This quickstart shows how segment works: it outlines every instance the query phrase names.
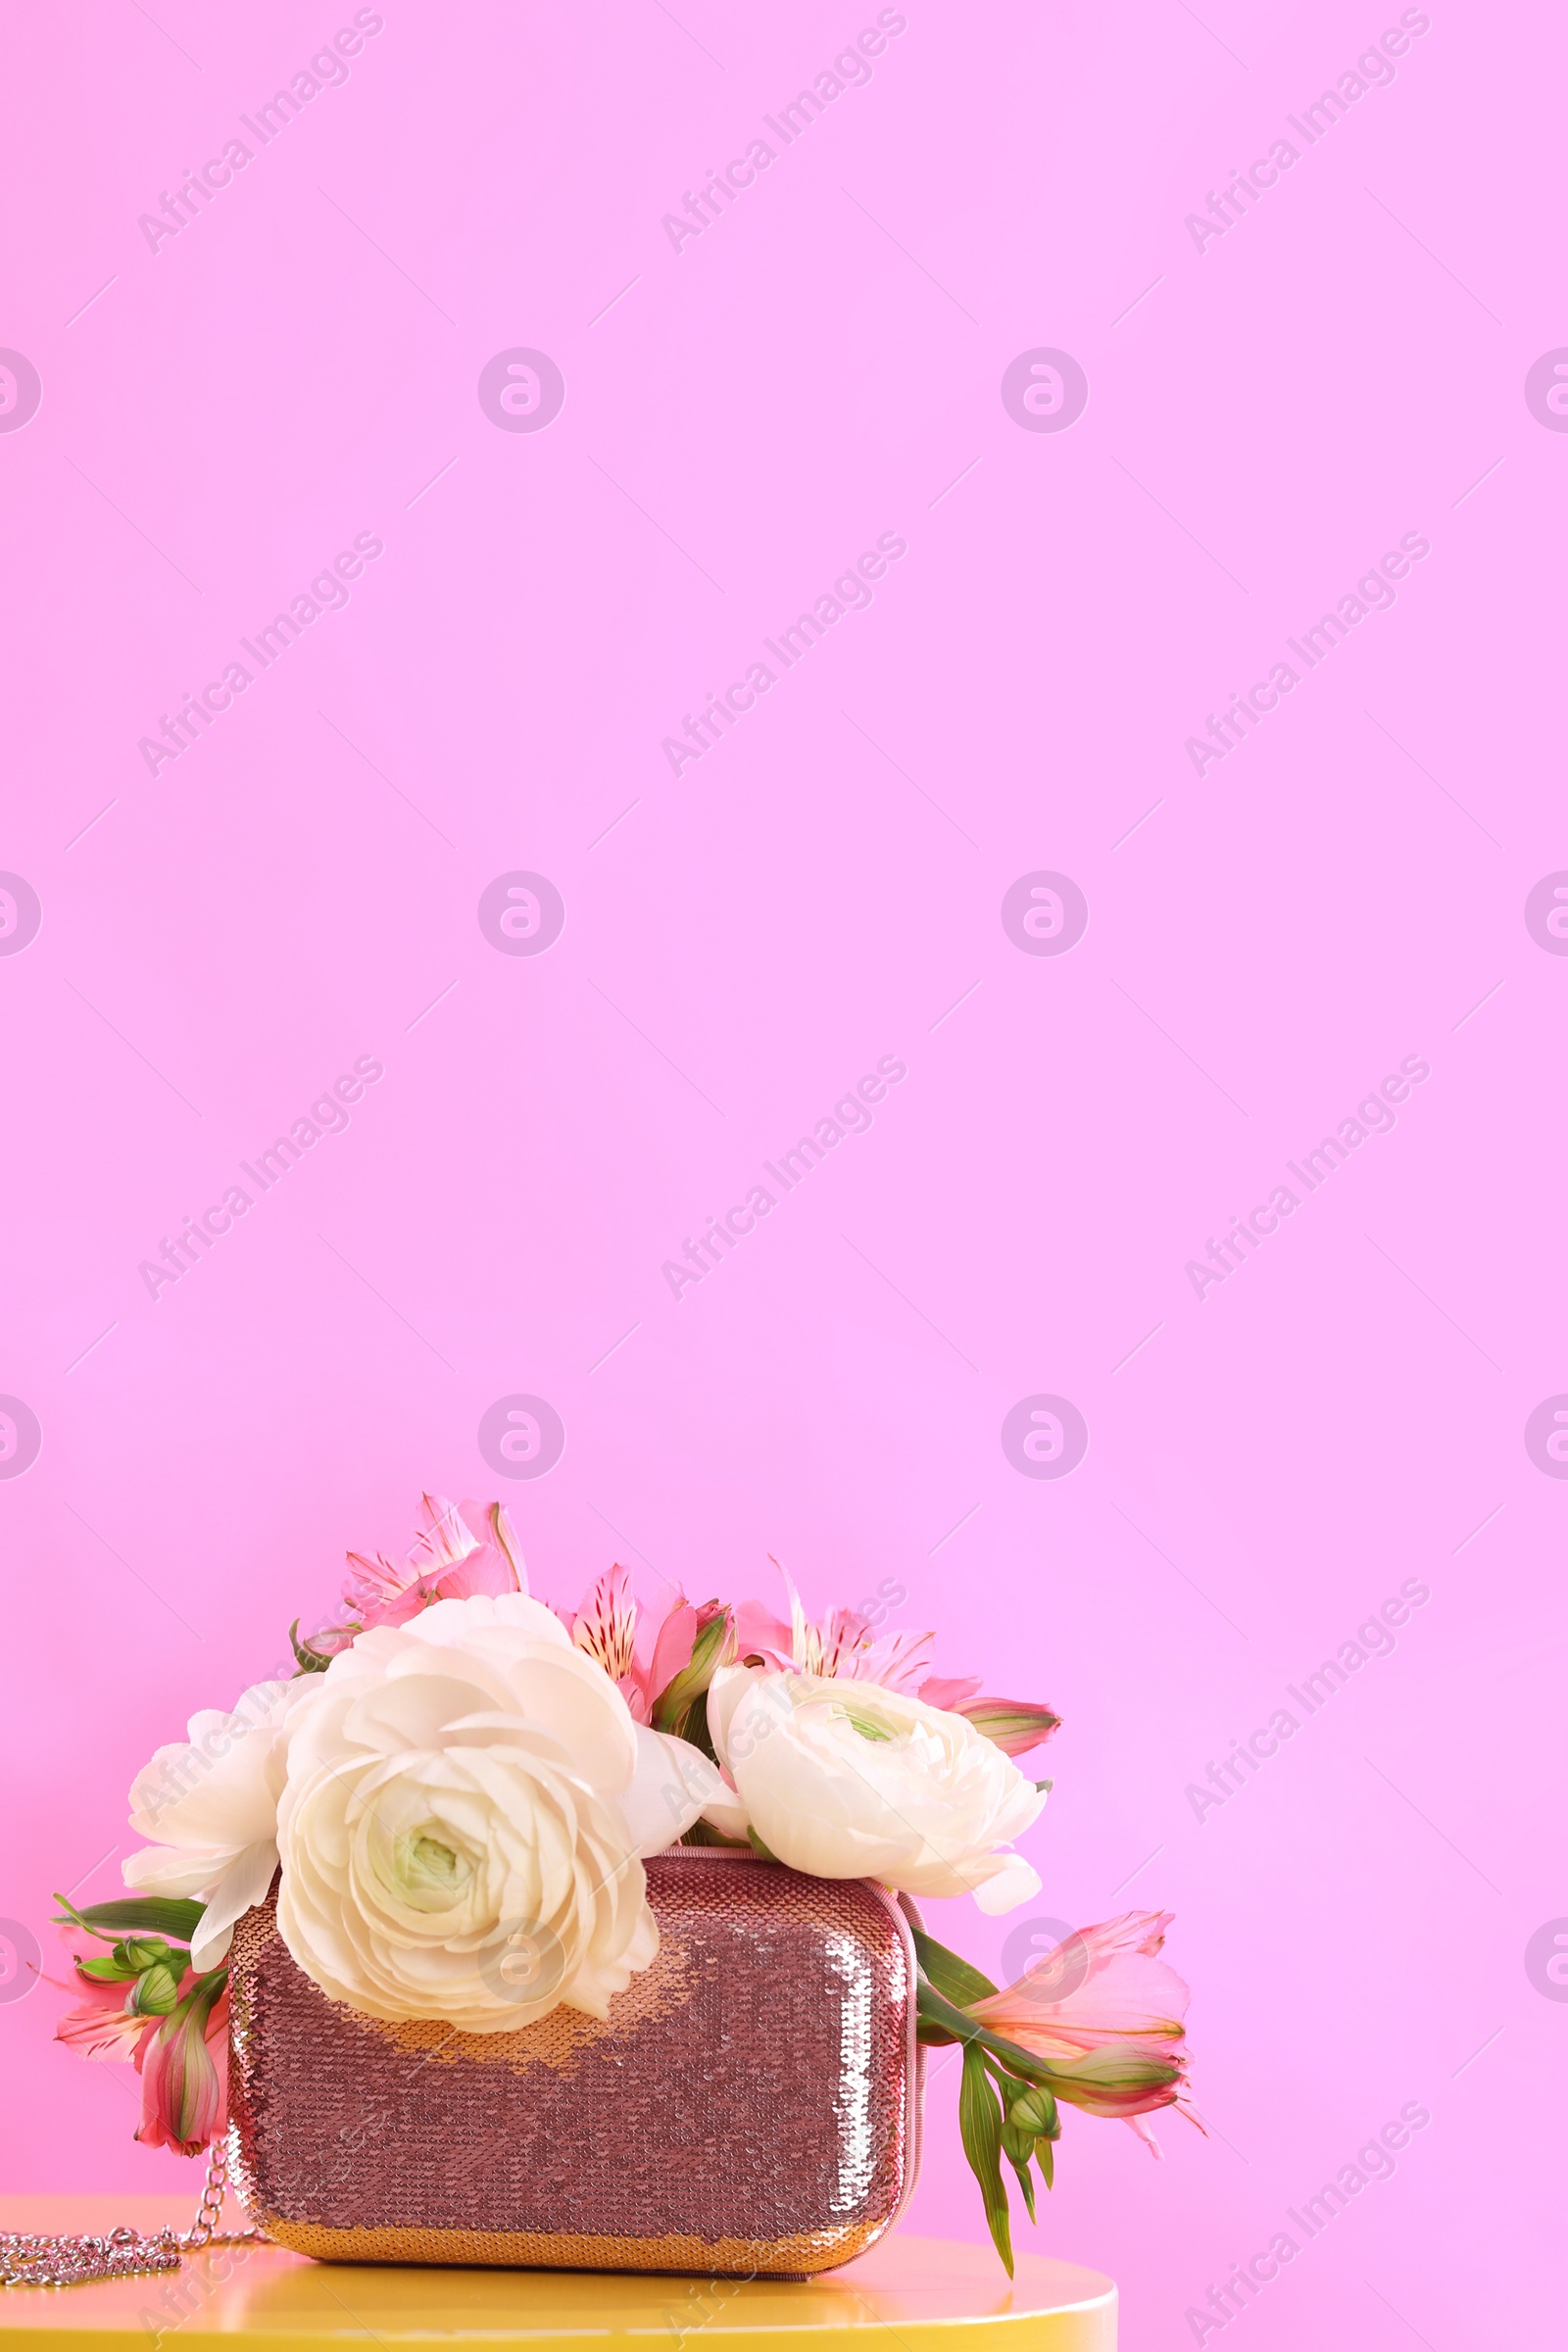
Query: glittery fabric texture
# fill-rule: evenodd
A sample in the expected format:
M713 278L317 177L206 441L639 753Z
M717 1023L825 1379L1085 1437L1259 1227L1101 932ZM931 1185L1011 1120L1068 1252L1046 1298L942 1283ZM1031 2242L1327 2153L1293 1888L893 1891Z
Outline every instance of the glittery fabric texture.
M438 2024L387 2026L330 2000L293 1964L268 1903L239 1923L231 1956L230 2134L234 2180L249 2214L278 2241L318 2258L742 2275L807 2276L859 2254L892 2225L911 2189L918 2153L921 2058L914 2039L915 1972L907 1923L895 1898L870 1882L823 1882L725 1849L686 1848L652 1857L646 1870L662 1951L600 2022L564 2008L514 2034L469 2035Z

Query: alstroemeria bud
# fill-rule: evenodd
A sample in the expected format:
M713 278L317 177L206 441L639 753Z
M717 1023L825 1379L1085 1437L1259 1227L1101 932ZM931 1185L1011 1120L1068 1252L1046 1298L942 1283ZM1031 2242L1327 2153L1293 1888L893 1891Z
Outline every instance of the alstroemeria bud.
M171 1961L172 1948L166 1939L161 1937L131 1937L116 1943L113 1949L113 1957L132 1972L137 1973Z
M1057 2095L1087 2112L1109 2118L1124 2118L1177 2102L1185 2083L1185 2063L1130 2036L1120 2046L1109 2044L1053 2063L1053 2078Z
M1056 2103L1050 2090L1032 2085L1010 2101L1006 2119L1013 2129L1032 2137L1054 2137L1059 2130Z
M689 1712L709 1690L719 1667L727 1661L733 1647L733 1627L729 1607L711 1601L697 1610L697 1630L689 1661L655 1698L652 1719L655 1729L665 1732L678 1731Z
M959 1701L953 1710L964 1716L976 1729L1014 1758L1047 1740L1059 1728L1060 1719L1050 1707L1040 1703L1015 1701L998 1697L980 1696Z
M147 1968L138 1975L126 1997L125 2007L128 2014L145 2016L167 2016L173 2011L179 1996L179 1980L173 1970L167 1966L160 1964Z

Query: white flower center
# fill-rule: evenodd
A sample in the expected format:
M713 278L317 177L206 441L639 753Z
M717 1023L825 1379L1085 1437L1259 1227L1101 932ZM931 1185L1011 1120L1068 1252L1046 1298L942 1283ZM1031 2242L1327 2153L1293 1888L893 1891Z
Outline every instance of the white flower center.
M845 1724L862 1740L870 1742L902 1745L906 1743L906 1727L878 1711L869 1695L862 1697L858 1693L853 1697L832 1700L826 1710L830 1721Z
M433 1832L435 1825L397 1838L391 1852L391 1880L394 1892L412 1907L420 1910L447 1909L462 1896L473 1874L468 1857Z

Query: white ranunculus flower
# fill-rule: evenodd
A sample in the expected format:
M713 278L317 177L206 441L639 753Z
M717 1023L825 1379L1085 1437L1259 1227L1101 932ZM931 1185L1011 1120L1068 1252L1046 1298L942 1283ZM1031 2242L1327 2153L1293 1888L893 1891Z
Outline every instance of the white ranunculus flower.
M137 1891L165 1896L204 1898L208 1908L192 1941L193 1967L202 1972L219 1964L228 1950L234 1923L246 1910L265 1899L277 1866L276 1812L283 1782L281 1723L291 1685L271 1680L248 1689L230 1714L208 1709L189 1719L187 1740L161 1747L131 1785L129 1826L134 1834L157 1841L127 1858L122 1866L125 1884Z
M510 1592L438 1601L403 1627L366 1632L293 1701L278 1834L282 1864L278 1929L296 1963L330 1996L386 2021L436 2019L472 2034L515 2031L563 2003L598 2017L659 1950L640 1857L671 1843L722 1790L717 1772L695 1748L636 1725L619 1690L540 1602Z
M1039 1877L1022 1857L1004 1849L1036 1820L1046 1800L1006 1754L961 1716L927 1705L913 1695L863 1681L732 1666L715 1675L707 1709L714 1747L761 1842L780 1862L821 1878L868 1877L917 1896L956 1896L971 1890L983 1911L1003 1913L1040 1890Z

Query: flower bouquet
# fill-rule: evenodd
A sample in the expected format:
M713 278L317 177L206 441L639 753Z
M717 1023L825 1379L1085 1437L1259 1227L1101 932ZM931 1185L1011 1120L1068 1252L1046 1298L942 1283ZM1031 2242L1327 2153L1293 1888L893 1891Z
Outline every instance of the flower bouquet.
M507 1510L425 1496L414 1546L402 1562L352 1554L341 1621L291 1640L293 1668L247 1690L231 1712L200 1713L134 1780L126 1898L61 1911L79 1992L57 2036L89 2057L130 2059L141 2075L141 2140L234 2163L241 2195L266 2232L325 2257L803 2273L847 2259L890 2226L913 2185L925 2050L958 2049L960 2132L999 2255L1011 2272L1007 2174L1035 2216L1034 2173L1051 2186L1062 2103L1133 2124L1186 2099L1185 1986L1158 1956L1168 1915L1137 1913L1072 1935L1004 1990L925 1933L917 1900L970 1893L986 1913L1010 1911L1041 1888L1013 1842L1040 1817L1050 1788L1015 1762L1058 1729L1049 1706L981 1695L979 1682L936 1675L930 1636L880 1630L897 1587L813 1624L782 1569L787 1618L753 1600L638 1604L626 1570L612 1566L568 1615L534 1599Z

